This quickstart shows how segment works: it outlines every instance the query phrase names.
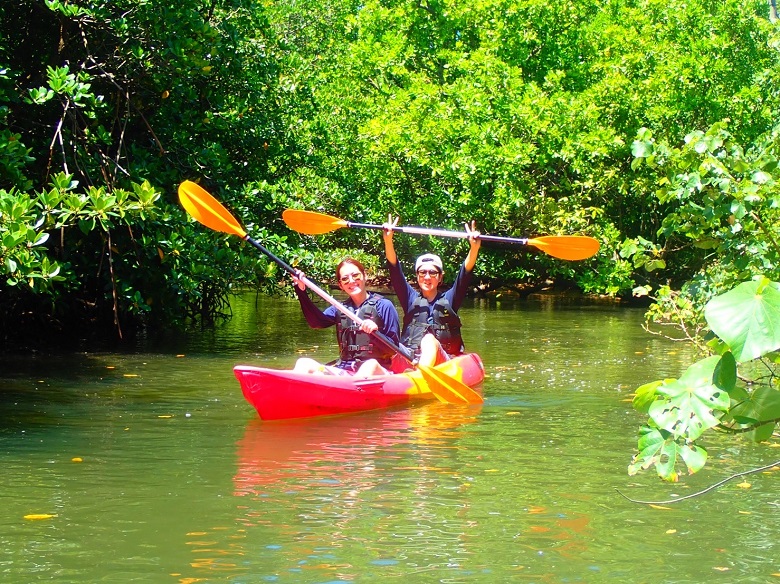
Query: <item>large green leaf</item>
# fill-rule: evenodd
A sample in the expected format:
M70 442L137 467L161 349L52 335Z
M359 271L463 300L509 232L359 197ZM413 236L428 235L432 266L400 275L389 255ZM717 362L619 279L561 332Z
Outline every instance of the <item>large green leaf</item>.
M700 469L706 460L706 453L702 448L678 444L665 430L646 425L641 428L638 444L639 451L628 468L629 475L634 475L640 470L645 470L653 466L660 477L665 480L675 482L679 478L675 469L679 455L687 465L691 474Z
M667 446L668 433L651 426L646 425L641 428L638 443L639 453L635 455L634 459L628 468L629 475L634 475L640 470L644 470L661 463L662 459L667 463L669 452ZM676 460L676 454L672 453L672 460Z
M662 397L651 404L648 413L652 420L661 428L666 430L676 436L691 440L695 440L706 430L717 425L720 420L713 415L712 410L726 411L730 404L729 394L714 383L715 372L722 359L718 355L697 362L690 366L678 380L660 385L657 389L657 394Z
M688 468L689 474L692 474L699 471L705 465L707 458L707 453L704 448L691 444L678 448L678 452Z
M748 398L735 406L731 409L730 413L737 422L743 424L753 424L758 422L776 419L780 419L780 391L769 387L764 386L758 388L750 394Z
M751 432L747 434L753 441L758 442L768 441L772 436L777 425L774 421L773 423L762 424L756 428Z
M737 367L735 359L732 352L728 351L721 355L721 358L715 368L713 380L715 384L720 388L726 391L731 395L736 386L737 376Z
M780 285L765 278L743 283L730 291L714 298L708 302L705 308L705 317L711 329L730 346L736 360L740 362L748 361L780 348Z

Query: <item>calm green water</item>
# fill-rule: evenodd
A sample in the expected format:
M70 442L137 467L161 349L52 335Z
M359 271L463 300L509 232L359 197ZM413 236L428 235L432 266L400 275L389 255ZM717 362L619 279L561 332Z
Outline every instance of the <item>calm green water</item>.
M334 357L334 332L308 330L294 301L246 296L235 302L236 318L218 330L144 342L132 351L34 355L0 358L0 582L320 583L349 582L778 582L780 527L775 474L751 475L749 490L731 483L705 496L657 509L625 501L615 489L639 499L657 500L687 494L736 472L771 463L778 450L715 438L708 442L712 460L705 470L679 485L666 485L650 474L626 476L641 417L630 408L630 394L639 384L665 376L679 376L689 356L682 347L648 335L641 329L642 311L608 306L574 306L548 300L476 302L463 309L467 346L483 355L488 374L483 407L469 408L432 403L414 408L295 422L261 422L244 399L230 369L238 363L290 366L300 350L324 360ZM47 519L24 519L29 513L54 515Z

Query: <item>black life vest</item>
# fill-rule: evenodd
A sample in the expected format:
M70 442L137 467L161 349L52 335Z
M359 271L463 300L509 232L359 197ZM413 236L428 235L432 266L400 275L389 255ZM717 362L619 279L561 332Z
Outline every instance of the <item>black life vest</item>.
M419 356L421 339L428 332L432 332L448 354L453 356L462 354L465 350L461 333L461 320L444 295L437 297L432 306L421 294L414 302L410 310L404 315L404 324L401 343L414 351L416 356Z
M358 361L365 361L372 358L376 359L382 366L389 367L394 352L372 336L362 331L357 324L343 313L339 312L336 324L338 341L340 350L340 358L341 362ZM376 307L377 303L384 298L378 294L370 293L367 299L358 309L356 315L362 320L369 319L376 323L381 333L384 323Z

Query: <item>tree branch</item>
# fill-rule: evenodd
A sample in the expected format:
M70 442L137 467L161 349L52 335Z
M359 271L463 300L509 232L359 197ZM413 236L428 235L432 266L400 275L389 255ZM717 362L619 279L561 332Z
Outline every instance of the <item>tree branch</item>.
M695 493L674 499L659 501L650 501L636 500L629 497L616 488L616 490L622 497L634 503L653 505L670 504L693 498L704 494L718 487L735 478L771 469L780 466L780 460L768 465L734 474L702 490Z

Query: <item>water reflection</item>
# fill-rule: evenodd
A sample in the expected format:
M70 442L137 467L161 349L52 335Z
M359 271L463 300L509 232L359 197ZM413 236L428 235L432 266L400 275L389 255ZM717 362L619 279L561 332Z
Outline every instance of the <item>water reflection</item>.
M190 565L196 572L181 581L190 582L216 574L242 573L241 563L268 566L268 573L252 573L252 579L275 579L279 572L319 574L323 579L353 580L359 576L356 566L364 562L355 557L356 544L369 565L386 568L397 564L406 555L438 549L441 557L452 557L462 553L462 518L449 526L447 516L462 517L468 505L464 490L443 484L441 480L461 482L458 456L468 426L476 422L482 407L467 407L433 402L416 407L331 418L269 422L252 419L236 447L237 467L233 480L233 494L236 499L236 528L222 534L214 529L189 533L187 542L196 558Z
M460 437L459 428L476 421L482 406L468 407L433 402L420 406L358 415L340 416L315 420L293 420L268 423L255 418L248 424L244 436L238 443L238 471L235 477L235 495L240 496L263 496L268 486L283 483L290 489L303 490L315 484L334 484L346 488L362 490L376 486L377 466L397 460L397 455L391 451L398 446L456 447L452 443Z

